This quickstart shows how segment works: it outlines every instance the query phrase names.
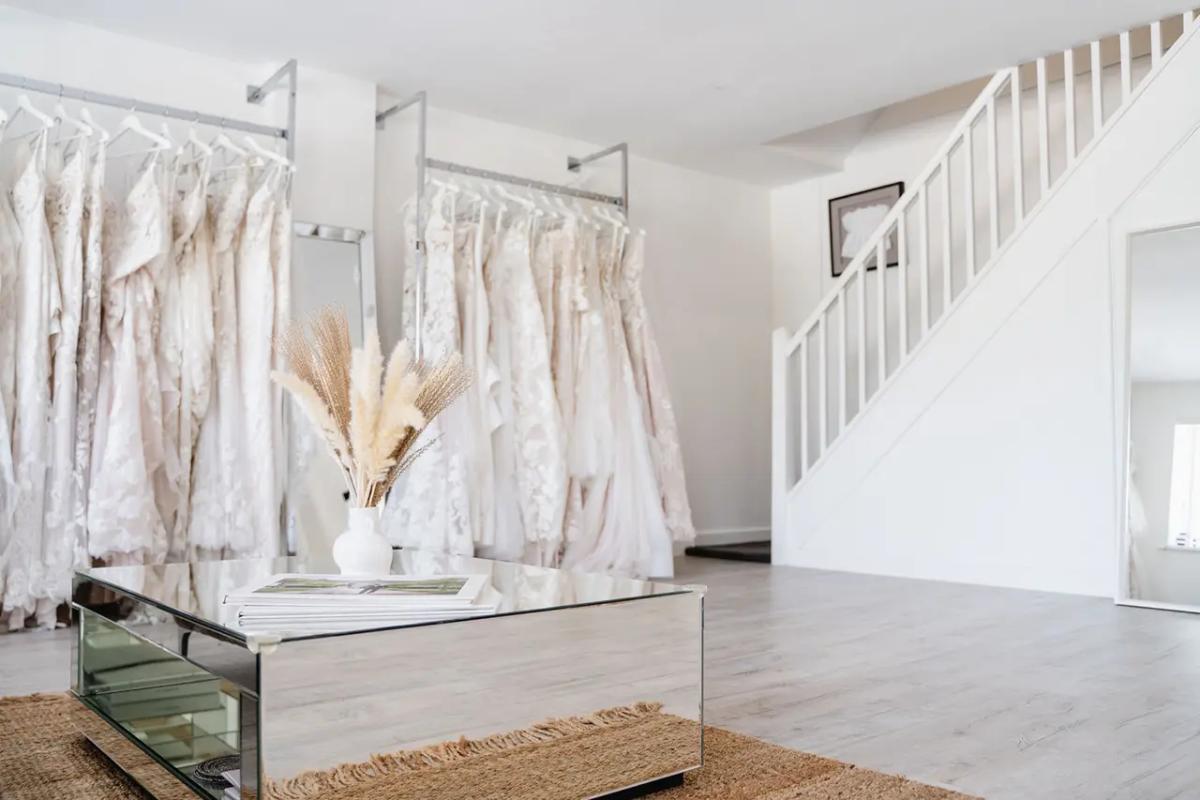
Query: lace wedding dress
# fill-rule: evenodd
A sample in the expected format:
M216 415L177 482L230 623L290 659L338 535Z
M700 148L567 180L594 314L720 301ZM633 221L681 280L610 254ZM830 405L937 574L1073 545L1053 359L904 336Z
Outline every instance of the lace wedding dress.
M502 216L497 225L499 233L495 251L487 266L488 289L492 307L494 356L501 377L496 389L504 424L495 432L496 471L498 506L510 490L515 492L522 542L506 526L497 530L496 551L512 560L546 563L556 562L562 538L566 494L565 441L551 373L544 318L541 313L530 261L531 219L519 215L504 228ZM509 504L509 525L513 522Z
M423 429L416 446L426 448L402 477L390 494L383 520L385 533L394 544L470 556L475 551L467 467L463 444L466 422L461 399ZM426 365L437 365L460 350L458 303L456 289L454 222L454 203L451 197L448 213L443 207L443 195L434 197L425 231L426 255L423 357ZM406 339L415 341L415 284L418 270L412 269L407 274L405 301ZM410 242L415 243L415 222L410 214L406 226Z
M45 583L45 570L41 561L45 491L50 445L51 356L58 329L60 298L50 236L45 216L47 133L41 132L30 141L19 143L8 197L19 238L15 252L16 278L12 289L17 300L15 366L11 439L13 469L16 487L12 515L13 525L3 558L7 570L3 604L10 612L9 627L23 627L25 617L34 612Z
M157 164L149 164L136 179L123 199L106 208L104 239L105 252L101 357L88 512L89 552L92 557L123 563L141 561L166 551L166 533L155 499L152 477L162 455L153 451L154 438L161 435L161 407L153 339L154 287L151 265L163 248L165 211Z
M674 541L691 542L695 537L675 416L657 343L652 330L642 291L642 279L645 262L645 234L643 230L627 240L619 287L620 304L633 377L642 405L642 416L646 423L667 525Z
M246 480L241 482L249 513L249 524L231 526L227 544L234 558L274 555L278 552L279 503L276 493L274 400L276 396L270 379L275 319L275 266L272 260L276 206L281 177L278 167L272 167L262 174L247 203L243 227L236 251L237 352L242 402L240 415L243 427Z
M570 559L578 568L639 576L670 577L673 573L673 555L665 520L639 395L634 379L622 318L619 296L622 234L614 227L609 237L597 243L601 317L608 360L607 386L614 434L611 467L607 475L601 477L603 487L603 513L596 530L596 516L584 514L592 529L587 539L588 549ZM599 485L589 488L589 503L599 497L601 489Z
M46 211L61 297L59 331L52 358L52 399L50 447L50 469L47 487L42 550L39 555L45 569L45 582L39 589L39 624L53 627L57 605L69 598L71 571L76 561L75 498L75 443L77 400L77 354L82 306L83 262L82 237L86 158L81 147L66 155L58 151L52 154L52 175L47 186Z
M103 190L107 151L105 142L97 143L88 164L84 198L82 239L83 271L81 290L79 341L77 351L77 411L73 479L75 484L72 514L75 536L76 563L87 563L87 505L90 482L90 472L99 382L103 272L102 234L104 214Z
M238 239L249 200L249 180L248 167L234 168L228 183L210 196L208 213L212 226L211 264L213 285L213 338L214 370L208 407L200 431L194 459L189 547L196 558L209 559L222 557L229 543L252 539L250 507L244 484L247 475L241 412L242 401L238 349L238 314L235 263Z

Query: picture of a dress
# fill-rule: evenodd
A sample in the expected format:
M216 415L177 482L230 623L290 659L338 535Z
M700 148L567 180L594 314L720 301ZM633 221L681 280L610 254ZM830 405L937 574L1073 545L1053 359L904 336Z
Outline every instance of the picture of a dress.
M904 191L903 181L831 199L829 203L829 214L832 273L834 277L840 276L862 249ZM896 235L892 232L887 236L885 255L887 266L896 266L898 262ZM868 258L867 269L873 269L877 266L872 258Z

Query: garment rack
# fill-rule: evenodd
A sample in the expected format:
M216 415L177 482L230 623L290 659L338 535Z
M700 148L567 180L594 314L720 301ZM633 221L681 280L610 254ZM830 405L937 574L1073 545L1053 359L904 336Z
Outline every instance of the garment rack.
M423 333L425 282L425 250L422 204L424 200L427 168L463 175L616 206L629 215L628 144L623 142L583 157L567 156L567 170L578 173L584 165L614 154L621 156L621 195L611 195L580 189L576 187L540 181L427 157L427 93L419 90L416 94L376 113L376 129L385 130L387 119L415 105L418 109L417 180L415 216L416 236L415 246L418 272L414 300L414 352L417 363L423 359Z
M288 158L294 161L296 77L297 63L293 58L260 85L247 86L246 102L260 104L286 80L288 87L288 125L282 128L209 114L173 106L143 101L133 98L102 93L12 74L0 73L0 85L93 104L107 106L231 130L285 140Z

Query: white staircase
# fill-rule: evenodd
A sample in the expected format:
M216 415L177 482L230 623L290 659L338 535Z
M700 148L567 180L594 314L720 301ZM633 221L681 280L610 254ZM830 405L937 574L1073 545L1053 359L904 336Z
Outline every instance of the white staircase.
M1097 156L1122 173L1117 143L1101 144L1194 36L1197 16L1191 11L996 73L939 150L798 331L775 330L773 346L773 546L781 563L855 569L856 561L834 547L809 546L840 526L829 524L846 506L882 496L856 493L856 487L918 424L922 415L957 378L999 328L1006 325L1050 269L1026 269L1032 258L1057 264L1094 225L1096 215L1066 212L1068 220L1040 219L1048 208L1068 206L1063 188L1075 182L1070 207L1085 205L1093 172L1079 167ZM894 566L865 558L861 571L968 579L910 565ZM1038 239L1041 250L1018 246L1035 223L1052 232ZM991 283L989 302L968 302L979 286ZM1008 281L992 278L1011 269ZM964 320L964 305L974 305Z

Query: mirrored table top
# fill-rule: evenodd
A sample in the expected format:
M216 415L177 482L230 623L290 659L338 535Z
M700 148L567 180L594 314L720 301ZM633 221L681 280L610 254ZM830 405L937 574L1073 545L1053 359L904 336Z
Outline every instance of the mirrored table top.
M433 622L393 622L365 625L354 632L438 624L664 596L703 590L699 587L671 584L406 549L394 551L391 574L412 576L483 575L487 579L479 601L496 606L493 613ZM151 565L96 567L77 571L77 583L97 583L141 601L175 617L219 630L235 640L244 641L264 638L261 631L249 634L238 626L238 606L224 603L226 596L280 574L335 575L339 570L329 557L284 557ZM267 635L284 641L345 634L344 630L320 633L280 630Z

